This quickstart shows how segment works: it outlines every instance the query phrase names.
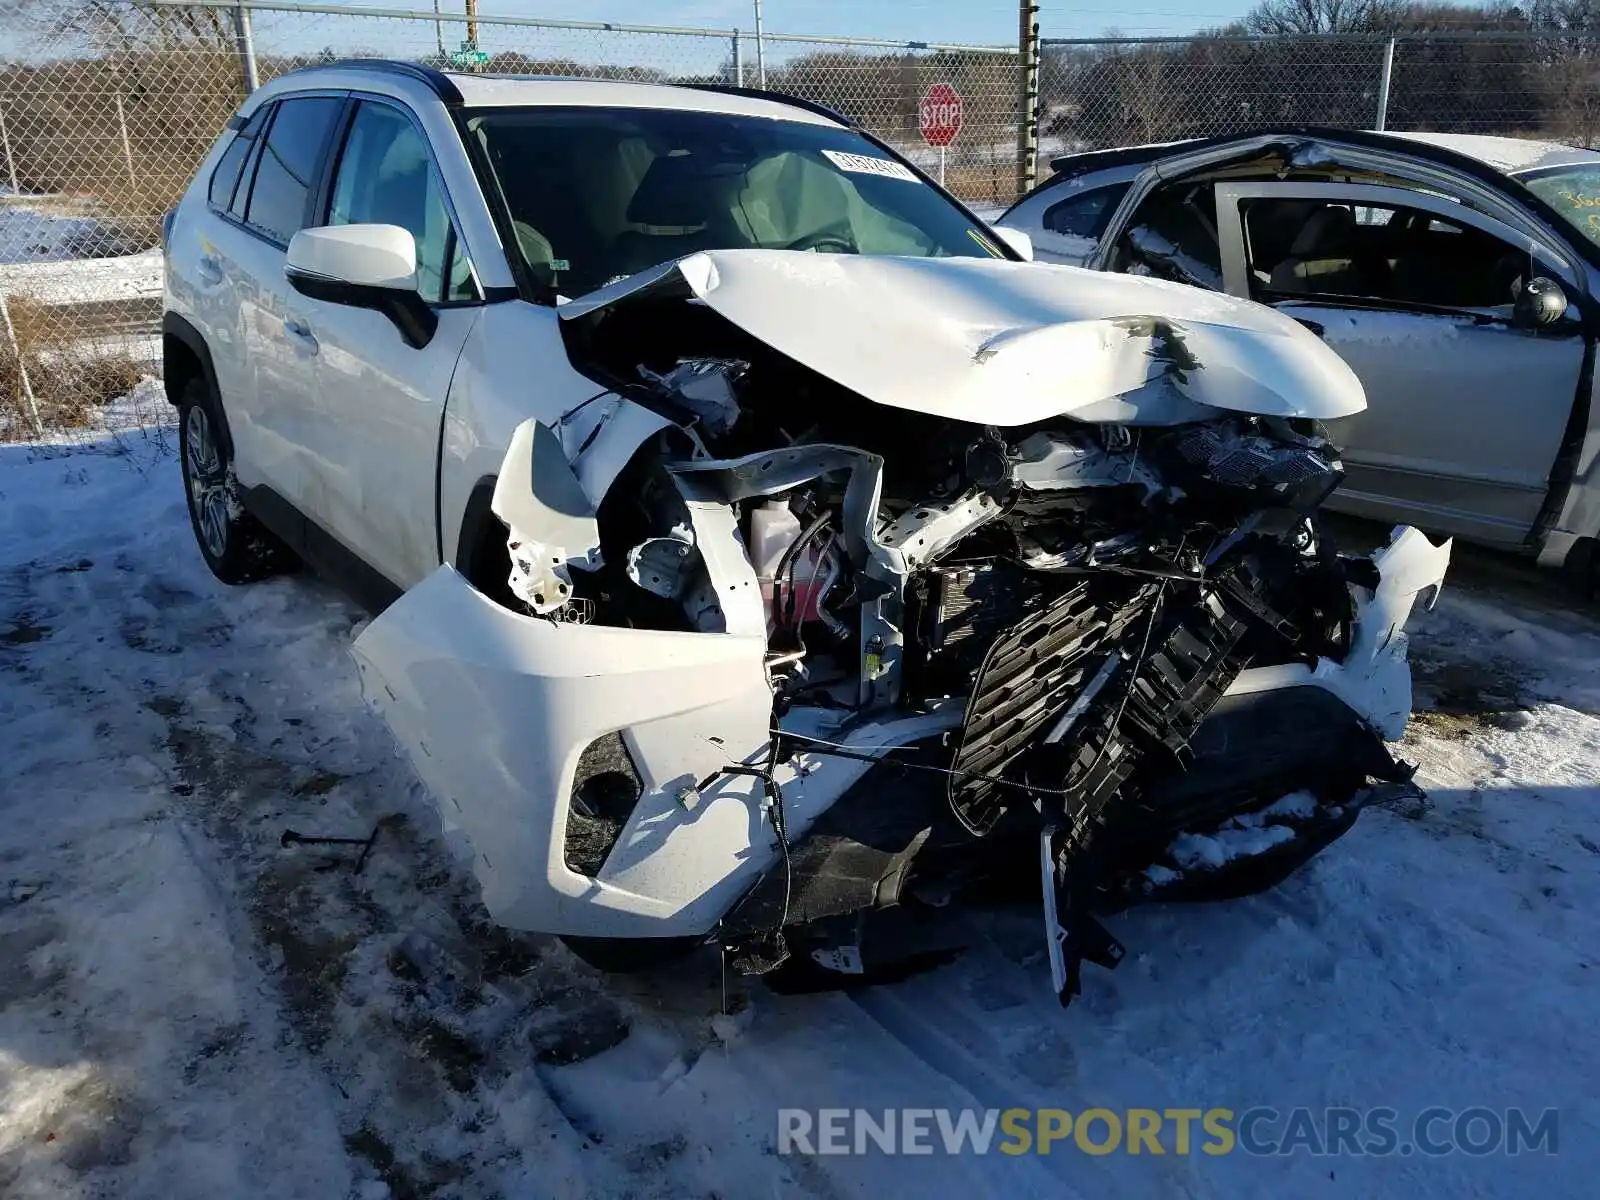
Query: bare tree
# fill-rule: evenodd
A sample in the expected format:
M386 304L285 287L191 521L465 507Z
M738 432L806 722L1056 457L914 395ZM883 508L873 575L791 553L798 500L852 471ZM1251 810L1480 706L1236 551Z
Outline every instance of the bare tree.
M1406 0L1262 0L1243 19L1244 32L1260 36L1289 36L1315 34L1361 33L1388 32L1401 22L1408 7Z
M1544 86L1550 131L1566 142L1593 148L1600 134L1600 60L1592 54L1576 54L1563 57L1541 70L1540 79Z
M223 9L196 7L171 7L130 0L0 0L0 17L13 28L27 28L59 38L77 36L99 48L114 50L132 50L157 46L168 49L178 45L226 46L232 35L229 16Z

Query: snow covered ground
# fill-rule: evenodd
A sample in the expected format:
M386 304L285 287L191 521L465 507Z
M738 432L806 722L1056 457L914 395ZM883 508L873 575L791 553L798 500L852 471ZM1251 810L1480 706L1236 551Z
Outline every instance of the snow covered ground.
M0 447L0 1193L9 1197L858 1196L1588 1195L1600 1159L1594 1081L1600 1078L1600 672L1600 625L1559 602L1554 580L1508 590L1456 584L1413 640L1423 703L1403 753L1420 761L1430 804L1367 811L1352 833L1275 891L1243 902L1137 910L1111 922L1132 953L1117 973L1090 970L1081 1002L1062 1012L1050 994L1037 913L1017 907L951 913L971 947L957 962L902 984L855 993L781 998L698 960L657 977L605 980L551 941L489 927L406 765L361 701L347 647L365 618L331 589L304 576L231 591L211 580L193 547L168 438L133 432L67 453ZM775 1153L778 1107L1286 1108L1292 1106L1560 1108L1558 1153L1527 1156L1088 1155L1064 1146L1047 1157L799 1157ZM280 847L281 832L360 834L385 823L360 876L349 852Z
M0 266L0 294L24 295L40 304L57 305L96 300L159 297L162 291L163 259L159 248L140 253L108 258L84 258L61 261L29 262Z
M135 248L126 234L91 211L87 203L70 197L16 195L0 189L0 264L29 264L128 254Z

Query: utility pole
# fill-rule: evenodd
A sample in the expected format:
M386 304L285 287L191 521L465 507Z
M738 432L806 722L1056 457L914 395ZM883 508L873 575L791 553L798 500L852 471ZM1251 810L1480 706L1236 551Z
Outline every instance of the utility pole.
M756 47L757 85L761 90L767 89L767 81L764 48L764 28L763 5L762 0L754 0L754 12Z
M1039 112L1040 47L1037 3L1032 0L1019 0L1019 109L1017 155L1017 192L1019 196L1031 190L1037 180L1037 127Z
M1375 126L1376 131L1383 132L1386 127L1396 41L1392 36L1385 45L1382 59Z
M252 21L249 8L240 3L234 10L236 52L240 62L242 87L246 98L260 86L254 47Z
M440 67L446 63L440 7L440 0L433 0L433 10L435 18L436 43Z
M468 19L466 30L466 38L470 48L474 50L478 48L478 39L479 29L477 21L477 0L465 0L465 12Z

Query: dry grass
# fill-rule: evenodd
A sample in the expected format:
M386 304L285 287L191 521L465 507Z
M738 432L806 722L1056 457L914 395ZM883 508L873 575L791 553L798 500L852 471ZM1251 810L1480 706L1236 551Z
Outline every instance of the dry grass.
M16 341L16 351L8 339L0 339L0 440L28 440L45 435L92 425L98 411L133 390L143 377L152 373L152 364L142 362L123 350L87 342L63 327L58 310L35 303L23 297L11 297L7 302Z

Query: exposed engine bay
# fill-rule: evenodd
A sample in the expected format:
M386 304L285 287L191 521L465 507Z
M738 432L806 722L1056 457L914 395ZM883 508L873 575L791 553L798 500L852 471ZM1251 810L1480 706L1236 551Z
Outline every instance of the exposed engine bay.
M478 872L498 919L564 934L598 960L635 938L714 940L746 972L804 967L843 978L890 974L923 953L915 914L1025 866L1039 875L1054 985L1064 1004L1078 989L1082 962L1114 966L1123 952L1096 917L1129 903L1168 896L1233 894L1271 885L1339 835L1383 788L1408 788L1411 770L1388 753L1411 707L1402 625L1418 593L1436 593L1449 553L1407 529L1373 559L1340 556L1317 523L1317 508L1342 479L1341 459L1312 416L1211 407L1182 392L1206 368L1181 324L1118 317L1111 337L1131 339L1141 374L1088 416L982 422L873 401L693 298L646 290L573 314L564 327L571 356L605 391L550 420L518 428L494 500L508 531L517 614L484 601L451 617L486 660L509 656L507 703L530 676L520 715L533 746L502 759L552 828L489 854L551 867L536 889L497 866ZM1208 872L1178 869L1166 851L1176 836L1241 820L1274 825L1269 850ZM437 759L418 768L471 822L462 781ZM385 709L396 728L421 718L396 697ZM500 813L468 830L476 847L508 818Z

